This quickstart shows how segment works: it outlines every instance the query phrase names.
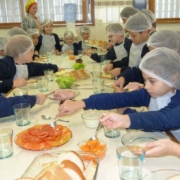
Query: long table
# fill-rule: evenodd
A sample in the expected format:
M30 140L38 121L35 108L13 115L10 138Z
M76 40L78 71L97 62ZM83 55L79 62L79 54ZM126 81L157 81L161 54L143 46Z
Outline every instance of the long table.
M77 143L83 140L87 139L92 136L95 131L95 129L86 128L81 117L83 110L80 111L62 118L62 119L71 121L69 123L59 122L57 123L60 124L65 125L72 130L72 138L65 144L61 146L51 150L39 151L35 151L25 150L19 147L13 142L13 155L8 158L0 160L0 180L13 180L22 176L22 175L34 159L37 156L42 153L49 152L60 152L66 150L77 150ZM103 140L108 143L108 148L105 157L100 163L97 176L97 180L119 180L117 157L116 156L116 148L122 145L121 140L122 136L128 132L125 130L121 130L121 134L120 137L114 138L108 138L104 136L103 128L101 129L98 135L99 139ZM7 127L12 128L14 132L14 139L16 136L16 134L23 130L35 125L36 124L43 124L50 123L51 120L46 121L41 118L41 114L46 114L53 117L56 115L59 104L53 100L47 98L46 102L43 106L35 105L31 110L31 123L28 125L23 127L17 126L12 115L12 121L0 123L0 128ZM143 176L147 173L155 170L164 169L180 169L180 161L178 157L166 156L168 157L152 158L145 158L143 169ZM72 68L73 61L67 58L56 57L56 59L52 61L61 67L68 68ZM89 97L93 93L93 89L80 89L80 95L75 98L77 100ZM86 71L92 71L92 66L95 62L87 57L83 57L84 63L87 64ZM50 92L58 87L54 81L49 83L49 91L44 93ZM91 77L90 79L84 80L77 82L79 84L87 84L91 83ZM35 94L39 93L38 89L29 89L29 94ZM12 96L12 91L11 93L7 96Z

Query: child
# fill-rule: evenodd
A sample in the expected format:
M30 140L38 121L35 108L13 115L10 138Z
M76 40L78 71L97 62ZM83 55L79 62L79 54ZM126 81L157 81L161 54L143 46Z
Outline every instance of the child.
M44 55L48 52L55 52L56 55L60 55L61 49L60 40L57 34L53 33L52 34L53 28L53 21L49 19L47 19L43 21L42 26L43 30L43 34L39 36L39 40L37 45L35 49L35 50L39 52L39 54Z
M162 156L169 156L167 155L173 156L171 155L175 156L180 157L180 144L176 143L173 141L169 139L162 139L152 142L148 143L146 146L147 148L146 153L146 157L159 156L157 157Z
M28 29L27 32L32 39L34 47L38 44L39 32L39 30L37 29ZM39 58L38 51L34 50L36 51L34 51L33 60L37 61L41 60Z
M110 109L130 107L135 107L148 106L149 110L148 112L137 112L130 108L126 108L123 113L123 115L110 112L106 114L106 116L101 118L100 121L103 125L109 128L116 127L142 130L149 131L164 131L169 130L176 129L180 128L180 119L179 121L180 113L180 84L179 80L180 76L180 57L177 53L170 49L166 48L157 48L147 54L142 60L140 64L140 68L143 73L143 77L145 80L145 87L137 91L128 92L120 93L110 93L112 94L104 93L95 95L91 95L89 98L79 101L65 101L59 108L59 114L56 116L61 116L71 114L79 109L84 108L85 110L90 109L106 110Z
M4 48L6 44L7 40L5 37L0 37L0 58L1 60L4 56Z
M32 62L32 57L34 53L34 46L32 41L30 37L23 35L15 35L9 39L5 47L5 55L6 55L0 62L0 70L1 68L0 75L0 81L1 79L0 88L0 92L5 92L5 93L12 89L12 88L17 87L25 86L27 84L26 79L30 77L35 76L44 75L44 70L47 69L53 69L55 73L56 72L61 70L62 69L56 66L58 65L36 63ZM19 79L19 81L13 81L17 79Z
M106 57L107 60L117 61L121 61L122 59L127 57L129 53L132 41L129 39L124 37L124 30L121 24L117 23L116 23L109 25L109 27L107 29L107 33L108 37L113 44L114 44L113 48L112 48L107 52ZM101 56L95 53L93 54L86 51L85 54L91 57L91 59L95 60L97 62L101 62ZM112 76L114 75L112 74L111 74ZM125 65L127 65L126 63Z
M78 46L77 44L78 48L78 50L83 50L91 48L90 47L86 45L89 39L90 35L90 31L89 27L85 26L81 26L80 31L80 35L82 36L82 40L78 42Z
M152 35L155 31L156 33L156 17L154 13L151 13L153 12L147 9L144 9L140 11L142 13L147 16L150 20L152 24L152 27L150 31L150 35Z
M147 42L147 47L148 45L149 50L160 47L166 47L174 50L177 52L179 45L179 40L178 36L175 31L169 30L160 30L151 35ZM123 91L123 87L126 86L125 88L128 89L129 87L128 83L133 82L139 82L137 83L131 83L131 87L132 85L134 86L130 88L132 89L136 89L139 87L139 83L142 84L144 84L144 82L141 71L140 71L139 67L132 67L121 73L119 79L113 84L116 86L118 86L120 91Z
M64 34L64 45L62 47L62 52L67 54L70 55L74 55L72 54L77 55L78 55L78 48L77 43L74 43L75 37L74 39L74 35L72 31L66 31Z
M139 10L133 7L128 6L126 7L120 12L120 16L123 22L124 25L128 19L135 14L139 12Z
M104 68L104 72L106 73L109 72L114 75L114 77L118 76L121 72L125 70L128 66L131 67L138 66L141 58L142 57L149 51L146 45L146 43L149 37L149 30L150 30L152 26L150 21L145 15L141 13L137 13L129 18L126 23L125 25L125 29L128 30L129 33L131 37L132 42L133 42L131 46L129 56L121 61L113 62L109 64ZM119 68L119 70L118 71L114 68Z

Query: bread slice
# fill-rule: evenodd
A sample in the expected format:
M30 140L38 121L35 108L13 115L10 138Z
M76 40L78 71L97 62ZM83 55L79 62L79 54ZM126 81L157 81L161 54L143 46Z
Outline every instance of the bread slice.
M42 170L34 179L35 180L73 180L65 171L64 169L55 162L51 163L50 165L43 169Z
M90 77L88 73L87 75L87 73L84 69L80 69L78 70L77 71L77 72L81 78L82 79L86 79Z
M84 175L82 170L81 172L81 170L76 164L69 160L65 160L61 162L61 166L68 175L74 180L86 180L85 176Z
M83 161L79 155L80 154L78 154L74 151L70 151L62 153L61 153L58 158L58 161L57 161L59 165L65 160L68 160L74 163L79 167L82 172L85 170L85 166Z
M78 74L76 70L70 72L70 76L72 76L73 77L75 81L81 80L81 78L79 74Z
M114 78L112 77L111 74L102 73L101 76L101 78L110 79Z
M85 169L84 174L86 178L86 180L93 180L95 175L96 175L96 171L97 163L98 162L92 161L91 160L86 168L86 171Z

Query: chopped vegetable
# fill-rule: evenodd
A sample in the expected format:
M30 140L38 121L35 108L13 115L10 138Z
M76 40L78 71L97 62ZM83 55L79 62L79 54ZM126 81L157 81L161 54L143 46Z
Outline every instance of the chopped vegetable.
M73 66L74 69L76 70L80 69L84 69L86 65L83 63L74 63Z
M56 80L56 81L58 84L60 88L64 89L71 88L74 82L74 78L70 76L60 76L62 77L58 77Z
M95 154L100 158L98 159L103 159L103 158L105 155L107 145L105 144L100 144L102 143L98 140L90 140L88 141L84 144L81 146L80 147L81 150L87 152L91 152Z

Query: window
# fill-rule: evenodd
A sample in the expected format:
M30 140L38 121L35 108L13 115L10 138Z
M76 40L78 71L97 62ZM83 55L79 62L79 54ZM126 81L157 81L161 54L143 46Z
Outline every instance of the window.
M154 12L157 18L157 23L179 23L180 21L180 0L149 0L149 9L153 12Z
M94 24L94 0L43 0L37 0L38 6L38 13L43 21L44 19L48 18L54 20L54 24L63 24L65 23L64 18L64 4L67 3L76 3L77 5L77 19L76 23L83 24ZM27 1L28 0L0 0L0 27L9 28L7 27L19 26L22 21L23 17L26 15L25 10L25 5Z

